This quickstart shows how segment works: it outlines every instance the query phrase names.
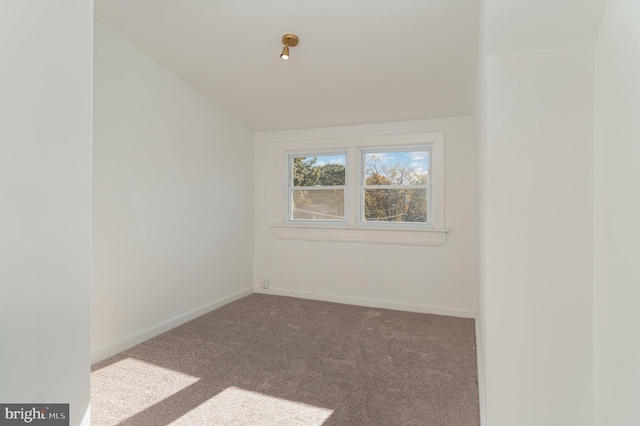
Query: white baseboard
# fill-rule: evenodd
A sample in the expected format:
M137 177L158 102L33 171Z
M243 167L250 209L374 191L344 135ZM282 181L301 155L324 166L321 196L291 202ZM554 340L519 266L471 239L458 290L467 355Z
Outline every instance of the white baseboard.
M480 426L487 426L486 413L485 376L485 367L482 348L481 330L478 318L475 319L476 336L476 349L477 359L478 381L479 406L480 422Z
M147 340L209 312L254 293L254 288L252 287L235 293L188 312L165 321L133 335L122 339L91 352L90 358L92 364L102 361Z
M412 304L401 302L345 296L296 290L281 288L274 288L264 289L260 287L255 287L255 293L283 296L295 297L299 298L361 306L376 308L423 313L468 318L476 318L476 312L463 310L459 309L420 304Z

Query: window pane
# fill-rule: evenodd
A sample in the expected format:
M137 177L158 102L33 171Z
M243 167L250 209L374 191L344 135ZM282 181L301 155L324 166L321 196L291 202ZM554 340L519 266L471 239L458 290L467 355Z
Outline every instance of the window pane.
M412 223L427 223L427 191L424 187L415 189L365 189L365 221L399 222Z
M336 186L345 185L345 174L346 154L341 154L337 155L307 156L293 157L293 186L299 187L318 186Z
M430 152L427 150L417 150L415 151L373 152L369 152L365 153L365 185L422 185L428 183L429 169L429 158Z
M292 204L293 208L292 217L293 220L344 221L344 189L324 189L322 190L292 190Z

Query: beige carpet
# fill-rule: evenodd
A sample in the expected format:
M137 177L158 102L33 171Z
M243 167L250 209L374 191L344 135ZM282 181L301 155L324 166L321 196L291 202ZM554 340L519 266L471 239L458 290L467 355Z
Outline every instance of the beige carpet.
M254 294L192 321L94 366L92 374L92 425L268 425L396 425L479 426L474 320L361 307L283 297Z

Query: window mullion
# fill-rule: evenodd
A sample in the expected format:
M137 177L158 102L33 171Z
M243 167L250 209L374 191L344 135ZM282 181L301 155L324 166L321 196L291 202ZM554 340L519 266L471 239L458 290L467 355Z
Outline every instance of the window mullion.
M311 186L307 187L301 186L292 186L288 188L291 190L334 190L345 189L347 185L339 185L335 186Z
M423 184L425 185L363 185L362 187L365 189L426 189L428 188L428 184Z

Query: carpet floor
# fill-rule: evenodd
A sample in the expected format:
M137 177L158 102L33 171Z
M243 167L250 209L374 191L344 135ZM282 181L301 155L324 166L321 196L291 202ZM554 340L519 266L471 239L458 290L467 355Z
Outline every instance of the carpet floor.
M118 425L306 425L368 425L479 426L477 374L474 321L470 319L378 309L276 296L254 294L209 313L93 366L91 392L92 426Z

